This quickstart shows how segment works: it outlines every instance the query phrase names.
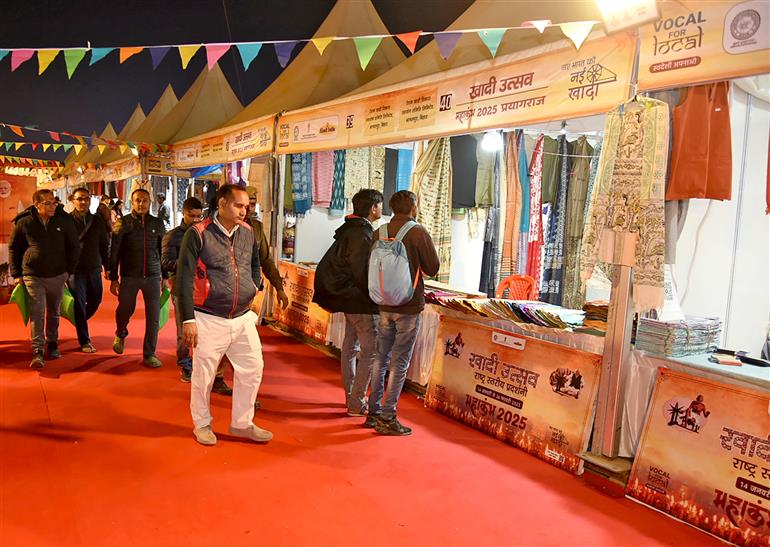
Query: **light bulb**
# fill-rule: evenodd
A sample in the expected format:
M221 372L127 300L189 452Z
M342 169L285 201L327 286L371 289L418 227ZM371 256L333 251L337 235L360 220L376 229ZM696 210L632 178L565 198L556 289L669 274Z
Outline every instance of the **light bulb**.
M503 147L503 139L501 134L497 131L489 131L484 134L481 144L482 149L488 152L495 152L501 150Z

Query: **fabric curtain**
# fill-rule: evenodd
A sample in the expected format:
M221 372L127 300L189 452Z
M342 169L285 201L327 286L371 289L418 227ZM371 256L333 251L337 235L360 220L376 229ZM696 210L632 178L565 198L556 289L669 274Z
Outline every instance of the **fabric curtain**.
M560 169L556 196L551 209L551 219L548 229L548 236L545 242L543 274L543 281L540 291L540 300L546 302L557 305L561 305L562 299L562 290L566 233L567 199L570 169L570 160L566 136L562 135L558 139L558 165Z
M331 202L333 187L334 155L334 151L321 151L313 154L312 163L312 186L313 204L321 207L328 208Z
M418 197L419 203L417 220L424 226L430 235L436 248L440 263L440 268L436 278L439 282L448 283L449 279L451 247L451 152L449 138L440 138L430 141L426 149L420 157L415 168L412 180L412 190Z
M535 279L535 292L539 292L542 269L542 259L541 255L543 243L542 208L541 194L543 171L543 151L544 135L540 134L535 143L530 164L529 178L530 184L530 202L529 227L527 241L527 251L526 274Z

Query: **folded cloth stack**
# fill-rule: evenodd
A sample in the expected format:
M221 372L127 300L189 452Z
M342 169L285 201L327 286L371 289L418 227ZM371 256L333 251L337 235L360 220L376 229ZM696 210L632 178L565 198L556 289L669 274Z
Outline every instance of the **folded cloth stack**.
M722 325L720 318L698 317L687 316L684 321L660 321L651 319L641 318L637 327L635 347L639 350L671 357L677 357L714 352L716 349Z

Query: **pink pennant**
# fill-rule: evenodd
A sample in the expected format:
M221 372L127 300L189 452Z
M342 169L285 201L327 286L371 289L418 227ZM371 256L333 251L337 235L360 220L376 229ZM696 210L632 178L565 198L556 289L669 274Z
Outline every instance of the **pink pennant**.
M230 44L210 44L212 45L205 45L207 58L208 70L211 70L221 57L228 51L231 46Z
M15 71L20 65L32 58L36 51L37 50L23 49L18 50L13 50L11 57L11 72Z
M545 28L552 24L552 20L533 20L531 21L526 21L521 23L521 27L532 27L537 29L541 34L544 32Z

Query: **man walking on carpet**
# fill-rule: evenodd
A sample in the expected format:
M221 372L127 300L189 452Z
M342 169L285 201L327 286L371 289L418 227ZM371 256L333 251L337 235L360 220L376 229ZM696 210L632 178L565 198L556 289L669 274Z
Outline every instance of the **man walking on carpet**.
M249 309L260 281L259 246L250 224L245 221L250 199L243 186L223 185L217 192L217 210L207 219L188 230L183 239L177 264L176 287L183 326L183 341L193 354L193 370L190 408L194 425L193 433L198 442L205 445L216 445L216 437L211 427L210 394L217 368L223 356L227 355L234 369L234 380L230 434L257 442L268 442L273 438L272 433L253 424L254 406L262 377L263 363L261 344L256 327L256 315Z
M78 188L73 192L75 208L71 215L79 235L80 249L79 258L74 275L70 278L69 287L74 299L74 312L77 337L82 353L94 353L96 349L91 342L88 326L88 321L96 312L101 304L103 292L102 279L102 268L106 269L109 262L109 236L104 219L99 213L91 214L89 210L91 199L90 192L85 188Z
M123 354L128 323L135 310L138 292L142 291L145 307L145 329L142 364L151 368L159 368L162 364L156 355L159 325L160 301L161 288L167 285L167 274L161 267L161 257L162 241L165 231L163 224L158 218L149 214L150 204L150 195L147 190L140 188L133 191L131 195L132 213L122 217L115 223L111 244L109 276L111 281L110 292L118 297L118 306L116 310L116 336L113 343L113 350L118 354Z
M9 249L10 273L17 283L23 283L29 294L30 303L29 318L33 358L29 366L37 369L45 367L45 349L49 359L56 359L61 356L58 346L59 311L64 287L69 275L75 272L79 252L78 237L72 218L57 205L51 190L38 190L32 196L33 204L13 219L14 225L10 238Z
M368 415L363 427L374 428L376 432L383 435L402 436L411 434L411 428L402 425L397 418L397 405L405 380L421 321L420 315L425 306L423 275L434 276L439 272L440 262L432 240L426 229L415 221L417 214L417 196L406 189L395 193L388 202L394 214L390 222L374 233L374 239L393 239L398 235L406 250L409 264L410 278L407 282L414 287L412 298L399 306L379 306L380 315L377 340L377 354L372 374L372 383ZM387 391L385 389L385 376L389 366L390 370Z
M313 301L330 312L343 312L345 316L345 333L341 351L341 372L348 416L365 416L367 411L366 394L369 386L376 350L378 307L369 296L367 270L370 249L373 237L373 223L382 217L383 194L375 189L362 189L352 197L353 214L347 216L343 225L336 230L333 243L319 263L315 273Z

